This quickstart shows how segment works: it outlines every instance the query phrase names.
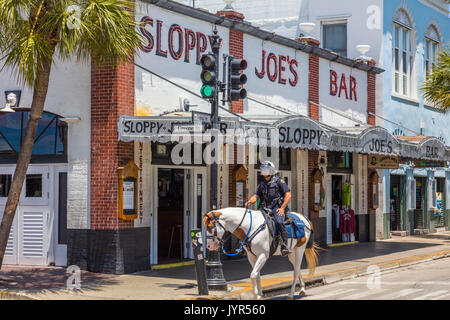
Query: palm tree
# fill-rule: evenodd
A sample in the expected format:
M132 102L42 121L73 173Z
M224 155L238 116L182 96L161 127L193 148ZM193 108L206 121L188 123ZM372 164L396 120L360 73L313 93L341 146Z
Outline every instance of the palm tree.
M427 77L423 85L422 89L424 92L424 98L428 101L434 104L438 108L445 112L449 110L450 106L450 53L446 50L442 50L439 54L437 64L433 68L431 73Z
M126 0L0 0L0 53L3 64L2 70L6 68L13 70L18 82L33 89L32 103L24 139L19 152L18 159L0 227L0 269L2 264L7 242L32 152L39 119L43 111L48 88L51 69L55 56L64 61L76 57L80 61L88 61L92 59L96 64L113 66L133 59L134 55L141 46L142 39L138 31L138 25L134 17L134 3Z

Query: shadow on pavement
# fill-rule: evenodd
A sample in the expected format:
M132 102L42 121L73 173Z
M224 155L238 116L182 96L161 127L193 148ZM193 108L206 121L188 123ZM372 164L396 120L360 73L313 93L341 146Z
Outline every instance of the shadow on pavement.
M66 283L71 274L66 274L66 269L59 267L32 267L4 265L0 271L0 290L27 290L34 291L49 290L49 291L66 288ZM429 247L438 246L440 243L398 242L366 242L351 245L329 248L320 251L319 258L319 266L328 265L353 260L363 261L373 257ZM194 264L170 269L153 270L137 272L135 275L159 278L186 280L184 284L172 284L162 281L159 285L176 289L189 289L197 286ZM249 278L251 267L246 257L238 259L222 261L225 280L229 282L237 281ZM81 283L83 289L93 289L118 283L115 278L119 275L94 273L81 270ZM287 257L273 256L262 269L261 274L265 275L283 272L292 271L292 267ZM302 268L306 269L306 259L304 259Z
M353 260L357 260L365 263L364 259L401 252L418 249L431 247L441 245L432 243L400 242L365 242L349 245L322 249L319 253L319 266L328 265ZM227 281L236 281L249 278L251 271L251 267L246 257L234 260L222 260L224 276ZM192 265L177 268L140 272L139 275L155 277L174 278L190 280L196 281L195 267ZM282 272L291 271L292 267L287 257L275 256L270 258L261 271L261 275L265 275ZM307 269L306 259L303 259L302 269Z
M67 282L71 274L66 273L66 268L60 267L30 267L22 266L4 265L0 271L0 290L26 290L35 291L59 289L67 287ZM116 275L110 274L104 274L88 272L81 270L81 284L84 289L91 289L97 286L96 282L101 281L101 285L114 284Z

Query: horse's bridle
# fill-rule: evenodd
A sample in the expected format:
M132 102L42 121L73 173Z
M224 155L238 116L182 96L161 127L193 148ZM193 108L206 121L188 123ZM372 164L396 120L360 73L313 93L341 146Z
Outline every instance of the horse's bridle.
M217 228L216 224L218 224L225 232L227 231L223 225L215 215L215 213L211 214L211 218L213 221L213 225L212 230L213 235L211 236L207 235L206 238L209 239L216 239L219 243L219 247L223 249L223 246L226 241L228 241L231 236L242 224L248 211L248 206L246 206L246 209L242 219L239 224L234 231L229 233L229 234L225 239L219 238L218 237L217 232Z

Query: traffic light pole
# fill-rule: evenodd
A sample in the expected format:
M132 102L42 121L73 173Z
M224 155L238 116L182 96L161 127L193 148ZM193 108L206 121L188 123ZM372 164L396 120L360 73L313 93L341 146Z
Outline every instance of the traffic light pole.
M218 137L219 119L218 115L219 105L219 84L216 80L214 97L211 101L211 142L214 152L214 157L210 167L210 206L211 210L217 210L218 176L218 141ZM207 250L207 256L206 271L208 288L212 290L227 290L227 284L224 277L222 265L220 258L220 254L218 250L212 251ZM212 50L216 59L215 74L219 75L219 69L218 65L219 59L220 41L217 30L217 29L214 30Z

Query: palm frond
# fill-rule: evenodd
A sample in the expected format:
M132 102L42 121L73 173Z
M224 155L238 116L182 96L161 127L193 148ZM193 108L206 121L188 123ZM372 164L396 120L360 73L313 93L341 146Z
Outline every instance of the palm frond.
M431 103L435 104L435 106L443 111L447 111L450 107L450 53L446 50L442 50L439 54L437 63L432 69L431 73L427 77L421 89L422 89L424 94L424 98Z

